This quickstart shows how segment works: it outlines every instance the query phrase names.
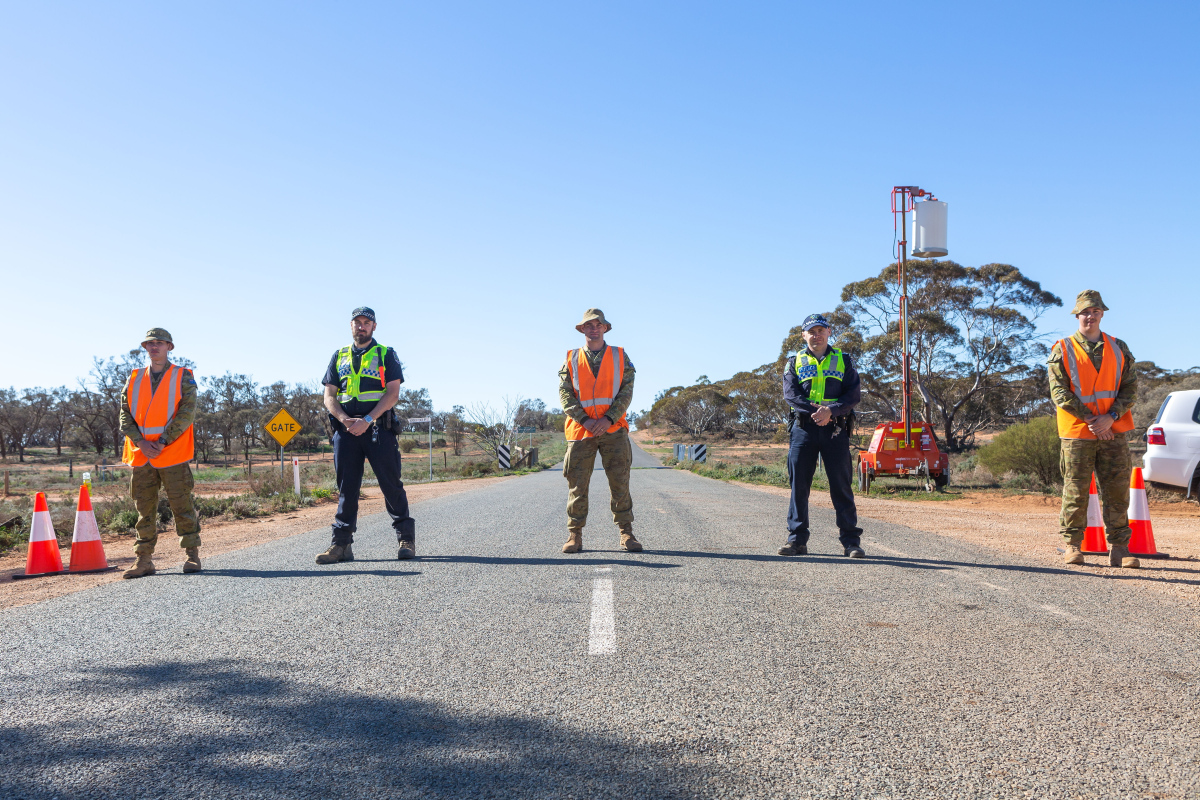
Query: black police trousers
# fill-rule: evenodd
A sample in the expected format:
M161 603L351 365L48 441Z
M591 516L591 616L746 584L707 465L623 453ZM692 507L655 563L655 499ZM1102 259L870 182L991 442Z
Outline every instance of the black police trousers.
M788 543L794 545L806 545L810 535L808 499L819 455L824 465L834 506L840 541L844 548L859 546L862 530L858 527L852 482L852 466L848 431L832 421L824 426L817 426L807 414L793 426L787 460L791 492L788 515Z
M408 501L401 478L401 457L395 432L373 427L360 436L354 436L343 429L335 430L333 437L334 462L339 498L333 529L333 543L344 546L353 542L353 534L356 530L360 491L364 470L364 462L369 461L385 499L385 507L399 540L407 540L415 543L415 522L409 513Z

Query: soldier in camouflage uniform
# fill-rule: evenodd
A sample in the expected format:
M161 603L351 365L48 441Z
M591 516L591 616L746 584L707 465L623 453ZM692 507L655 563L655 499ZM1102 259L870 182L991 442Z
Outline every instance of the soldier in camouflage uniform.
M1111 566L1138 568L1140 561L1129 555L1128 544L1132 533L1127 516L1130 476L1132 467L1126 431L1133 426L1130 413L1136 398L1137 376L1134 357L1124 341L1101 334L1099 324L1106 308L1098 291L1088 290L1079 294L1073 310L1080 327L1070 338L1056 343L1047 362L1051 396L1057 409L1061 448L1060 461L1064 482L1060 526L1066 545L1065 564L1084 564L1080 549L1086 530L1091 477L1095 475L1102 506ZM1078 348L1088 355L1094 373L1101 374L1106 350L1117 363L1108 366L1117 383L1115 392L1101 392L1098 385L1088 397L1115 394L1110 405L1099 414L1077 392L1089 391L1079 386L1079 364L1071 365Z
M153 440L146 439L131 407L131 389L143 370L137 370L123 391L119 425L126 438L126 463L133 463L132 454L138 454L156 460L169 447L187 441L189 445L183 462L160 468L148 462L133 467L131 474L131 494L138 512L135 547L137 563L123 574L123 578L138 578L156 572L151 557L158 539L157 524L160 487L165 489L181 547L188 555L182 569L186 573L200 572L201 566L198 550L201 545L199 520L193 502L194 481L189 462L192 456L190 445L197 400L197 386L191 370L184 369L180 378L178 405L162 433ZM169 352L174 349L171 334L162 328L154 328L148 331L142 345L150 357L149 375L151 388L156 396L169 366Z
M589 309L576 329L585 335L586 347L570 351L560 371L560 401L567 419L565 424L568 443L563 472L569 487L567 510L569 538L562 548L563 553L576 553L582 551L582 532L588 516L588 494L596 457L598 452L609 483L611 512L620 532L620 544L623 549L635 552L643 549L631 530L634 518L629 488L632 453L625 416L632 400L635 370L624 348L609 347L603 337L612 327L599 309ZM599 398L594 388L611 385L616 393Z

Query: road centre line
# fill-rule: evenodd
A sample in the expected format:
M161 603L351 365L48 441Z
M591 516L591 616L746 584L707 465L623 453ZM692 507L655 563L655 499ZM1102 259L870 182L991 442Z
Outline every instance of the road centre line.
M589 655L601 655L615 652L615 623L613 583L611 578L594 578L593 586L589 636ZM595 572L611 572L611 567L606 568L597 568Z

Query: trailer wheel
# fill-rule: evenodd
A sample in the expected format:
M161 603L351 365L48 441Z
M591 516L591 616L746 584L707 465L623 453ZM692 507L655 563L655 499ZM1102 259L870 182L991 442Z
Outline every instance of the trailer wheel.
M949 476L948 471L944 471L934 477L934 482L937 489L943 489L949 484Z
M861 493L865 494L869 494L872 477L867 464L860 455L858 466L858 487Z

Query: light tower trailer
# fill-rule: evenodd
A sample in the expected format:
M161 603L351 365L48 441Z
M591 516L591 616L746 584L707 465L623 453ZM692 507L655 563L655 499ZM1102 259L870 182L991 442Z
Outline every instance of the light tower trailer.
M900 290L899 323L902 346L902 411L900 420L877 424L867 450L861 453L858 462L858 482L860 491L867 492L873 480L880 476L915 477L922 480L926 491L947 486L949 478L949 456L940 451L934 426L927 422L912 421L907 286L907 212L913 214L914 256L934 258L947 255L946 240L947 204L917 186L894 186L892 192L892 213L899 235L898 282ZM916 198L927 198L922 202L916 202Z

